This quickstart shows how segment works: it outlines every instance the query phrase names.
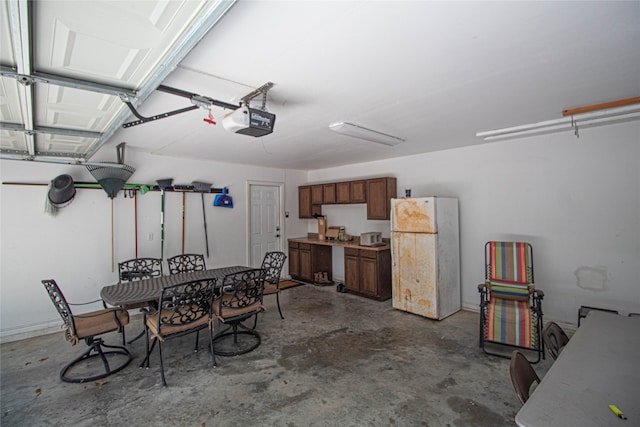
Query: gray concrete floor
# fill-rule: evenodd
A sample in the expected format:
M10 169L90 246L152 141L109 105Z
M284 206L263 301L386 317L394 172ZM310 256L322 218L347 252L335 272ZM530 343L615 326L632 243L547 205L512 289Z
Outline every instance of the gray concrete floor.
M142 425L227 426L512 426L520 404L514 392L508 373L509 360L485 355L477 348L478 313L461 311L442 321L435 321L392 309L391 301L378 302L335 291L335 287L319 287L305 285L285 290L280 296L285 320L279 318L273 295L264 299L269 311L261 316L258 327L263 343L254 351L241 357L217 357L218 366L213 368L205 340L201 339L201 352L193 353L194 335L168 341L163 347L168 388L161 385L157 348L152 356L150 369L137 367L144 356L144 339L139 340L128 346L135 359L125 370L106 378L106 383L68 384L58 378L59 370L85 348L84 342L73 346L66 342L62 332L1 345L1 406L0 423L4 426L47 426L51 425L100 426ZM141 318L133 317L126 334L131 338L141 330ZM541 378L552 362L548 359L534 366ZM121 336L114 333L105 335L105 342L118 344Z

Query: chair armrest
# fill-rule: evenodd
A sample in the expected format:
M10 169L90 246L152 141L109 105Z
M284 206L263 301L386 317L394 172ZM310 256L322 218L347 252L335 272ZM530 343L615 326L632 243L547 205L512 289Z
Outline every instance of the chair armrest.
M79 303L73 303L67 302L68 305L72 306L76 306L87 305L96 303L100 302L101 304L102 302L103 308L107 308L106 304L102 299L98 299L96 300L87 302Z

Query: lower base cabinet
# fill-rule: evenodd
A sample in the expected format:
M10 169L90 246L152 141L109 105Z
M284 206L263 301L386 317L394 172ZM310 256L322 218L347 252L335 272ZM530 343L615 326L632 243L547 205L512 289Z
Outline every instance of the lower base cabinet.
M345 248L345 256L344 260L345 268L345 288L351 293L357 294L362 296L379 300L386 300L391 298L391 255L390 250L385 250L379 251L363 249L349 248Z
M314 282L315 273L322 272L328 273L328 279L331 280L332 270L331 263L332 259L330 246L314 245L308 243L296 242L289 242L289 273L293 279L310 283Z

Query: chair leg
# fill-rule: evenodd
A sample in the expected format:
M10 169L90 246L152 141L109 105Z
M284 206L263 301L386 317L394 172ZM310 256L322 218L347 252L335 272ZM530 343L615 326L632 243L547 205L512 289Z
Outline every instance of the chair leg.
M144 367L149 368L149 361L150 355L152 352L158 339L159 338L154 338L154 340L151 346L151 348L149 348L149 342L148 329L146 332L146 355L144 360L140 363L139 367Z
M76 383L81 383L93 381L99 379L104 378L125 368L131 362L132 357L126 348L118 346L111 346L104 344L102 339L92 339L87 339L88 349L78 357L65 366L60 372L60 379L65 382ZM100 356L104 369L102 373L88 377L76 378L66 375L76 364L85 360ZM118 366L114 369L112 369L107 358L109 354L114 354L126 356L126 361ZM108 351L103 351L102 347L115 349Z
M198 353L199 339L199 330L197 330L196 333L196 338L194 352Z
M281 309L279 299L279 292L277 292L276 295L277 306L281 319L284 320L284 318Z
M213 336L213 332L212 328L209 328L209 337L210 349L212 357L213 366L216 367L217 365L215 355L214 343Z
M145 330L142 330L136 337L126 343L129 344L130 344L141 338L142 338L145 333ZM123 341L124 339L124 333L123 335Z
M160 341L158 345L159 349L159 357L160 361L161 375L163 386L165 386L166 388L167 385L165 377L163 364L162 349L162 345Z

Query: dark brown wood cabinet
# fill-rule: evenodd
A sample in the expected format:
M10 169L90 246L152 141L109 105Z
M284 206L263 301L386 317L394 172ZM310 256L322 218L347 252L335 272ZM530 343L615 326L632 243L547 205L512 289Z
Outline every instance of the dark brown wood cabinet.
M390 220L390 215L391 199L396 198L397 188L396 178L387 177L385 178L370 179L366 181L367 201L367 220Z
M332 275L332 263L331 246L314 245L309 243L289 241L289 273L293 279L311 283L314 281L314 274L318 272L327 272L330 280Z
M321 215L322 211L321 204L312 204L312 186L298 186L298 198L299 205L298 218L314 218L316 214Z
M322 204L334 204L367 203L367 220L390 220L390 199L396 197L397 188L396 178L390 177L369 179L299 186L299 218L314 218L315 214L322 215Z
M298 186L298 195L299 209L298 214L299 218L313 218L311 199L311 186Z
M352 181L348 184L350 184L350 203L366 203L367 201L366 184L366 180L358 180L356 181Z
M339 182L335 184L336 188L336 203L341 204L347 204L351 203L350 190L350 182Z
M312 280L312 257L311 246L310 244L300 243L299 254L299 267L300 265L299 274L299 278L307 281Z
M300 277L300 262L299 247L299 243L289 241L289 253L288 257L289 267L289 274L293 277L295 276Z
M391 298L391 257L389 249L380 251L354 248L345 248L345 256L344 260L345 270L345 288L350 292L362 296L379 300L386 300Z
M324 203L323 194L323 186L322 184L318 184L316 185L312 185L311 188L311 203L316 205L320 205Z
M323 184L322 189L323 187L323 204L335 204L336 202L336 184L334 183L330 183L328 184Z

